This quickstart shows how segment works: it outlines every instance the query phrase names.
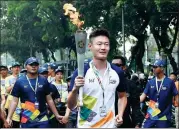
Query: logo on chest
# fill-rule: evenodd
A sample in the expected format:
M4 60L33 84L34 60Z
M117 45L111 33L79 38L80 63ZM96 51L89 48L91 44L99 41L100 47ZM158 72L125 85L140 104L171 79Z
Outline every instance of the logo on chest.
M94 83L95 79L94 77L93 79L89 79L89 83Z
M113 80L111 75L109 78L109 84L116 84L117 81L114 79Z
M162 90L167 90L167 87L164 87L163 85Z
M152 89L156 87L155 86L151 86Z
M38 88L42 88L43 86L44 85L39 85L38 83Z

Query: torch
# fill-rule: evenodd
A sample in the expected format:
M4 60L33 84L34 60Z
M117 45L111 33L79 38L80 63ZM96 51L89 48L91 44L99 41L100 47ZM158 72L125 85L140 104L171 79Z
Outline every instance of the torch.
M84 63L85 57L86 43L87 33L85 31L79 30L75 33L75 39L76 45L77 55L78 71L78 76L79 76L83 77L84 75ZM79 106L83 106L83 89L84 88L80 87L79 92Z
M64 14L69 16L71 22L78 27L78 29L75 34L75 39L77 54L78 71L78 76L79 76L83 77L84 75L84 65L85 55L86 45L87 33L83 30L81 29L83 24L84 24L84 21L80 21L79 16L80 18L79 12L77 12L75 6L74 8L72 4L68 4L68 3L64 5L63 8L65 11L65 13ZM84 88L80 87L79 92L79 106L83 106L83 89Z

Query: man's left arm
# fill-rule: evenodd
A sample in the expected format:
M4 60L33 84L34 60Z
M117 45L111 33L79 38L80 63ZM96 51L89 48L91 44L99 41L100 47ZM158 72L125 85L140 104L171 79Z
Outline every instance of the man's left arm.
M49 106L51 110L59 122L61 122L61 121L63 117L64 116L60 116L56 108L53 100L50 94L48 95L46 95L46 99L47 103Z
M116 117L117 126L120 126L123 122L123 118L122 120L123 116L127 103L126 88L126 82L124 77L124 73L122 70L118 72L119 78L120 78L120 82L116 90L117 90L118 94L118 115Z
M51 91L50 87L51 89L50 84L46 79L45 82L46 80L44 87L44 92L46 96L46 101L51 110L55 116L58 121L61 122L61 121L63 117L59 115L59 114L56 108L53 100L50 93L51 93Z
M127 101L126 92L118 92L118 116L123 117L124 112L127 104Z

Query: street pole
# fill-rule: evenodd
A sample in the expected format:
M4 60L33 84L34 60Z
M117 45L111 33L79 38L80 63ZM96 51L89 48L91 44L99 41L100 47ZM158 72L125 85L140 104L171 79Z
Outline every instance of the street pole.
M123 42L123 55L125 58L125 39L124 26L124 4L122 7L122 28Z

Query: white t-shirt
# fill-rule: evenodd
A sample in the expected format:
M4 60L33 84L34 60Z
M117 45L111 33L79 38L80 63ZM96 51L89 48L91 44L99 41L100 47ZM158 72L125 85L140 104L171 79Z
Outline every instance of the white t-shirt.
M103 77L99 76L104 88L104 106L103 103L103 91L95 73L92 67L92 62L90 62L89 65L85 65L85 84L83 88L83 105L80 109L78 113L78 119L77 124L78 128L114 128L115 126L115 95L116 89L117 87L117 91L122 92L126 91L125 90L124 79L124 75L122 70L116 66L112 65L112 66L108 63L107 68L105 72ZM75 71L73 75L70 87L71 91L74 85L74 80L77 75L77 71ZM100 107L104 107L105 106L106 108L106 116L101 116Z
M57 84L54 80L52 83L54 85L55 85L60 95L61 101L62 102L67 102L68 90L67 83L62 82L64 83L60 84Z

